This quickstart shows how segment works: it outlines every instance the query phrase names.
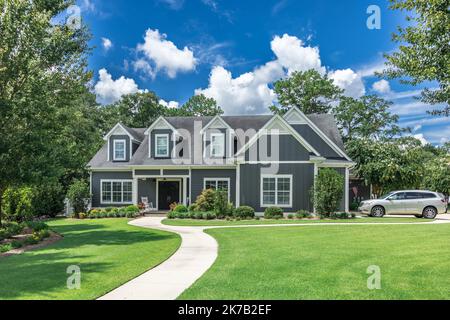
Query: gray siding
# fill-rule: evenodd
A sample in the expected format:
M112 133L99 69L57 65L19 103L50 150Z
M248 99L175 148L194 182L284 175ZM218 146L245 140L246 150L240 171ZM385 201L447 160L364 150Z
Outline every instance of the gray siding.
M163 176L188 176L189 174L189 170L163 170Z
M191 176L192 177L191 186L192 191L191 194L191 203L195 202L196 198L200 195L203 190L204 184L204 178L230 178L230 200L234 205L236 202L236 169L192 169Z
M283 209L287 212L295 212L302 209L303 210L313 211L313 206L311 201L310 192L314 183L314 164L279 164L279 168L277 174L289 174L293 175L293 188L292 192L293 200L292 199L293 207ZM247 205L253 207L258 212L262 212L266 209L260 206L261 174L267 173L260 170L265 166L259 164L247 164L241 165L240 174L240 205Z
M281 135L273 137L270 135L264 135L246 151L245 156L246 161L308 161L310 158L310 153L291 135ZM273 142L278 142L278 156L275 148L272 147Z
M150 179L142 180L143 179L138 179L138 202L141 202L141 198L144 197L148 197L149 204L153 204L153 208L156 208L156 196L157 198L156 191L156 181L155 177Z
M161 172L158 168L157 170L135 170L135 174L137 175L152 176L159 176Z
M324 157L331 158L341 158L341 156L334 151L325 140L323 140L309 125L303 124L305 125L292 125L293 128L312 146Z
M130 159L130 140L129 136L125 135L112 135L109 140L110 146L109 150L110 154L109 159L110 157L110 161L115 162L128 162ZM126 140L125 156L125 160L119 161L114 161L114 140Z
M100 202L101 197L100 192L101 189L100 182L103 179L109 180L120 179L132 179L132 172L130 171L128 172L92 172L92 206L95 207L107 207L112 205L101 205Z

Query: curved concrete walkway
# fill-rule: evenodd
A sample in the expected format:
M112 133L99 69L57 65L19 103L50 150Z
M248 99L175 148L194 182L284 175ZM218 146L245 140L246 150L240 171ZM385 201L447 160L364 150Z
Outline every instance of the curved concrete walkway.
M147 217L131 221L129 224L136 226L173 232L179 234L182 238L182 244L176 253L163 263L103 296L98 300L174 300L184 291L188 288L210 268L216 259L218 254L218 245L215 239L203 232L205 229L222 228L286 227L297 226L321 226L366 225L424 225L450 223L450 214L445 214L438 217L435 221L427 223L422 222L416 223L402 223L402 222L390 223L310 223L263 225L204 226L200 227L170 226L161 224L163 217Z

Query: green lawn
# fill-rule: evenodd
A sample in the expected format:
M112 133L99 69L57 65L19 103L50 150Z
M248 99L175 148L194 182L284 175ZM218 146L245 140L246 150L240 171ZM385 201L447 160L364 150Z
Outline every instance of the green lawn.
M172 255L179 247L181 240L177 234L135 227L128 225L128 219L103 219L101 220L56 220L49 223L53 230L63 235L64 239L48 247L35 251L0 259L0 299L94 299L106 293L157 265ZM67 266L78 265L81 269L81 290L67 290L66 282L69 275L66 274Z
M162 221L163 224L177 226L224 226L247 225L293 224L306 223L400 223L407 223L418 222L422 223L431 222L432 220L404 217L399 217L371 218L364 217L362 218L343 220L264 220L266 219L258 220L245 220L237 221L215 220L205 220L183 219L166 219Z
M219 258L207 273L181 295L180 299L428 299L450 299L450 225L377 225L367 226L330 226L314 228L308 227L211 229L206 231L219 241ZM367 267L375 264L381 268L381 290L367 290Z

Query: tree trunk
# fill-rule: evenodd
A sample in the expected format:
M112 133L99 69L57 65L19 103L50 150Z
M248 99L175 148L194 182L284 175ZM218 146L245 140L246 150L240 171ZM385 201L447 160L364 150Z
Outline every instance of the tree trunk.
M2 227L2 217L3 219L2 210L2 205L3 193L3 189L4 188L0 187L0 227Z

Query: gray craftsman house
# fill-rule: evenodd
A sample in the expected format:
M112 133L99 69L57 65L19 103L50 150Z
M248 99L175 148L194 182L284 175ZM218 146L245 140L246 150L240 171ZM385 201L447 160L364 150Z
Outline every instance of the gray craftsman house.
M349 170L354 164L345 152L341 137L332 114L305 115L295 107L283 116L275 115L196 117L160 117L148 128L131 128L119 123L104 137L105 144L88 164L91 175L90 181L93 207L105 207L129 205L144 202L154 211L167 211L171 203L191 204L204 189L218 189L227 190L229 199L235 206L247 205L262 213L266 207L277 206L288 212L294 212L301 209L313 211L310 194L319 167L332 167L346 178L341 210L349 210Z

